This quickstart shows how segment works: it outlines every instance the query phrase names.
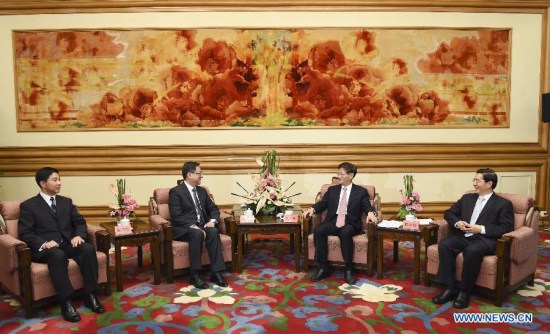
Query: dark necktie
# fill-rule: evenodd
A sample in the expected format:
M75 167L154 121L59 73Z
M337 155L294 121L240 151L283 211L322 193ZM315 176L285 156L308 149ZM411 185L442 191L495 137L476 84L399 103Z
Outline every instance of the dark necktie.
M202 213L202 210L199 199L198 197L196 188L193 188L192 192L193 194L194 201L195 207L197 214L199 225L202 225L204 221Z
M51 203L51 208L55 215L57 215L57 210L55 200L56 199L52 196L50 199Z

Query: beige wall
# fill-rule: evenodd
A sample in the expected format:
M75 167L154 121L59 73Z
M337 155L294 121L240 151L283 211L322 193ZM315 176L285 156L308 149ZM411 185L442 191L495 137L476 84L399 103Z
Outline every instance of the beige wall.
M508 143L540 144L542 126L540 120L541 59L544 38L546 34L543 12L535 10L528 12L507 11L497 12L465 12L361 11L296 12L280 11L209 11L76 14L0 15L0 86L0 147L43 147L46 155L49 147L79 146L100 147L119 145L156 145L167 147L196 143L204 145L258 144L274 146L289 144L347 144L351 147L358 144L425 144L428 149L431 143L470 144L474 147L481 143L503 144ZM199 130L141 131L103 131L36 133L17 133L16 128L11 31L17 29L184 27L280 27L291 27L470 27L513 28L513 36L510 128L482 129L293 129ZM410 172L392 171L358 174L357 183L375 184L384 202L398 202L403 174L414 174L417 180L417 188L425 202L453 201L466 190L470 188L474 167L433 171L426 162L426 168L411 168ZM125 177L134 195L140 204L145 205L154 188L172 186L177 178L177 170L170 174L130 175L107 173L103 175L63 176L63 193L72 197L80 206L100 206L114 200L106 187L118 177ZM539 175L530 165L501 172L500 191L536 194L537 182L546 182L546 175ZM204 184L210 186L219 204L225 205L236 201L231 192L241 193L236 181L251 189L252 185L249 175L234 173L218 174L205 176ZM313 200L320 184L330 180L332 171L328 168L324 171L292 173L284 175L287 184L297 181L293 189L303 193L295 198L297 203L309 203ZM36 194L37 188L31 175L15 176L0 177L0 199L22 199ZM478 159L479 167L488 165L487 161ZM547 152L538 152L537 160ZM414 159L423 159L421 154Z

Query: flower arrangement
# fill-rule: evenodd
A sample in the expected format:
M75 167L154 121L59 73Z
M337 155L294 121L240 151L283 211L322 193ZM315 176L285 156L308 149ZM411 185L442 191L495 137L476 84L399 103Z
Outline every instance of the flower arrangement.
M280 212L284 206L291 203L291 198L300 194L288 195L287 191L294 185L294 183L285 190L282 187L282 181L279 176L278 172L279 168L280 158L275 150L265 152L261 159L255 159L260 168L258 175L251 175L255 185L252 192L248 191L237 182L237 184L248 194L244 196L233 193L231 194L245 199L244 204L254 210L256 214L260 213L266 215L271 215Z
M401 189L400 192L402 196L400 203L400 207L397 213L397 217L400 219L404 219L407 215L411 214L413 215L417 212L423 211L423 209L420 203L420 196L414 189L415 181L412 175L404 175L403 179L404 181L404 189Z
M109 204L110 209L109 216L114 217L127 218L131 216L135 216L135 209L139 208L138 204L130 195L126 193L126 184L125 179L117 179L116 187L114 184L110 184L109 189L115 196L118 199L116 204L113 203Z

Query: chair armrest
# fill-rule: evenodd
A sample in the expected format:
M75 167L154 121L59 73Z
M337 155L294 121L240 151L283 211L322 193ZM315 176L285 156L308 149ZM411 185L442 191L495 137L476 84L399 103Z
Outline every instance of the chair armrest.
M433 221L433 225L434 224L438 225L437 242L438 243L444 240L449 237L449 233L450 233L448 224L446 220L442 219L440 219Z
M501 239L510 239L511 244L510 259L515 263L521 263L527 260L533 256L536 256L537 252L538 242L538 236L535 230L527 226L523 226L513 231L505 234L504 234Z
M8 234L3 234L5 235L0 235L0 255L2 258L2 264L0 267L0 271L5 271L12 272L18 269L19 265L18 253L19 253L18 249L28 249L30 257L30 251L24 242L20 240L15 238Z
M87 232L88 234L87 241L93 245L96 250L100 249L99 248L97 237L96 233L100 231L106 231L103 227L87 223Z
M233 215L226 211L221 211L220 214L220 220L218 223L219 232L222 234L228 235L230 234L230 230L229 225L230 221L233 217Z
M373 205L374 209L377 211L378 218L381 222L382 218L381 203L381 196L378 194L380 193L375 193L375 195L373 201Z
M161 241L163 241L166 227L170 227L171 229L170 222L168 221L160 215L153 215L149 217L149 224L151 228L159 231L159 236Z

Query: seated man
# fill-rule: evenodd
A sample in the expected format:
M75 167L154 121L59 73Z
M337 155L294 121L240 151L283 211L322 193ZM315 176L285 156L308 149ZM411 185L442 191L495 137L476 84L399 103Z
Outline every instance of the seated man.
M341 246L341 250L345 265L344 277L347 284L355 284L353 269L352 257L354 252L353 236L363 233L363 229L361 219L363 213L367 213L367 219L375 223L378 222L376 210L371 206L368 192L365 188L353 184L352 182L357 173L357 167L349 162L344 162L338 166L338 170L337 174L340 184L331 186L324 195L322 199L304 212L304 217L307 218L317 212L321 213L326 209L328 210L325 221L317 226L314 230L315 259L319 264L320 268L316 274L312 276L311 280L315 282L330 276L328 265L328 236L335 235L339 237Z
M439 267L435 280L446 285L446 290L432 299L434 304L443 304L454 299L453 307L463 309L469 305L470 295L479 273L482 261L484 256L495 254L497 240L504 234L513 230L514 222L514 215L512 202L493 193L498 181L497 175L491 168L477 169L473 182L475 193L464 194L455 204L444 213L444 217L454 235L438 244L439 256ZM463 253L464 263L460 284L458 286L455 278L456 266L456 258L459 253Z
M189 242L190 272L190 283L200 289L205 289L209 286L200 278L199 274L201 267L201 256L203 248L203 241L205 241L211 264L211 281L219 286L224 287L228 286L221 273L226 267L223 257L219 232L217 227L220 217L219 209L209 196L205 188L199 186L203 176L199 163L195 162L185 162L182 169L183 182L169 191L169 210L174 239Z
M87 236L87 229L86 222L70 198L64 197L58 194L61 188L61 179L57 170L50 167L44 167L37 171L35 176L36 182L41 189L38 195L25 201L20 205L19 232L20 239L26 243L31 251L32 261L48 264L50 276L61 303L61 309L64 319L71 322L80 322L80 316L71 302L73 290L68 273L68 259L71 258L75 260L81 270L84 280L85 305L96 313L106 312L96 296L98 289L98 262L95 248L90 244L84 241Z

